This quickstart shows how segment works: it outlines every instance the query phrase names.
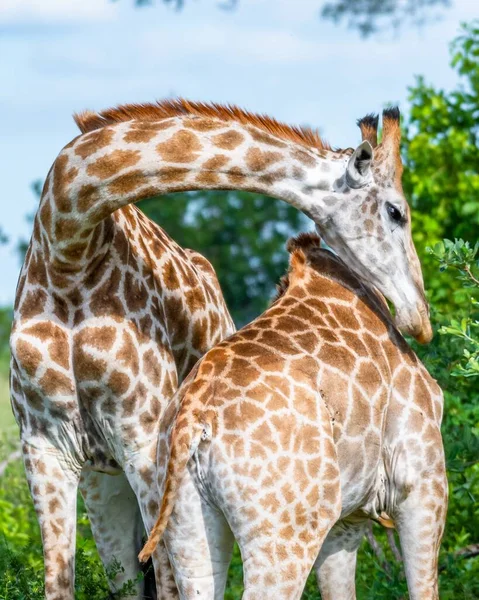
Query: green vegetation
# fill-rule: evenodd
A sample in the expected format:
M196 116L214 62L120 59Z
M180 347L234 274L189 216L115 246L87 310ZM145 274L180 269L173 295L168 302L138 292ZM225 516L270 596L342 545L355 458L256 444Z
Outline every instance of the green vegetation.
M266 308L274 287L287 268L287 258L284 246L288 237L311 226L305 217L290 205L261 195L234 191L181 193L140 202L139 206L147 215L166 229L173 239L183 246L198 250L210 260L216 269L228 307L238 327L242 326L251 321Z
M476 508L479 496L479 146L479 23L465 26L452 48L452 66L457 70L460 82L452 93L435 89L420 78L410 90L411 110L405 126L404 154L406 161L404 187L413 209L414 236L423 267L436 335L429 347L414 347L446 393L443 430L450 486L449 514L440 558L441 598L479 599L479 512ZM264 308L276 282L286 266L285 237L303 227L302 217L285 205L260 196L230 192L177 194L168 201L148 200L141 207L178 241L205 254L215 266L229 305L238 324L243 324ZM0 520L3 530L0 546L0 600L42 599L41 546L37 524L20 462L12 461L1 476L0 497ZM358 561L358 599L401 599L406 597L406 584L394 545L383 530L374 527L374 545L364 540ZM79 510L77 598L107 598L107 579L99 563L81 502ZM6 344L10 313L4 309L0 316L0 463L15 450L5 376L8 351ZM242 586L241 560L236 552L231 568L226 598L231 600L239 598ZM311 578L303 595L307 600L319 599L315 583Z

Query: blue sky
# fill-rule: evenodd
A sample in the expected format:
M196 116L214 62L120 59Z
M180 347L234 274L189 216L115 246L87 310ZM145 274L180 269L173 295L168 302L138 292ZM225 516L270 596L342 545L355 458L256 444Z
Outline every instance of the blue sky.
M235 103L254 111L265 112L290 123L309 124L317 127L334 146L351 146L359 140L355 120L367 112L379 111L386 102L396 102L407 111L407 86L413 84L415 75L422 74L434 85L450 89L456 78L449 66L448 44L458 32L459 24L479 15L475 0L456 0L440 21L421 30L408 28L397 35L390 32L364 42L355 31L319 19L320 0L240 0L234 12L218 9L219 0L189 0L181 13L161 4L139 10L133 8L133 0L120 0L114 3L103 0L0 0L0 175L2 183L0 224L12 241L0 250L0 305L12 302L20 264L13 248L20 237L29 237L29 227L24 215L36 209L37 201L30 188L31 181L44 178L57 154L77 133L70 114L85 108L99 109L122 102L143 102L177 94L193 99Z

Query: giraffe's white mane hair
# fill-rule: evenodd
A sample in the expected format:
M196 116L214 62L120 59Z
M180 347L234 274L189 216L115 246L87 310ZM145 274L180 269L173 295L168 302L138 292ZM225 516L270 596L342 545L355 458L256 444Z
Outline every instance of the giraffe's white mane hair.
M134 120L143 121L156 121L181 116L189 116L213 118L225 121L235 121L245 125L253 126L279 138L295 142L309 148L314 148L320 150L333 150L326 141L322 140L317 130L302 126L288 125L266 115L253 113L231 104L226 105L215 103L195 102L181 98L160 100L154 103L136 104L126 104L96 112L87 110L73 115L74 120L82 133L90 132L108 125Z

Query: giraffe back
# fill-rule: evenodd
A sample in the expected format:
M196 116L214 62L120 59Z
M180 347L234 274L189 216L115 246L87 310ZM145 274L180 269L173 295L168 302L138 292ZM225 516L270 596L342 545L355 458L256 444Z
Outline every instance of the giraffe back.
M261 489L265 505L281 507L299 491L310 489L317 501L319 492L312 481L334 479L335 466L339 467L342 492L342 514L350 514L360 509L377 513L379 488L385 471L385 454L395 453L394 434L399 426L399 415L416 423L411 435L428 432L437 437L440 421L442 397L437 386L395 327L384 298L361 282L340 259L319 247L319 238L304 235L290 243L291 269L282 282L276 300L265 313L208 352L202 360L182 399L182 407L169 425L165 422L165 431L172 431L169 465L165 470L170 506L174 501L175 492L168 482L171 477L179 479L174 441L189 430L186 447L183 443L182 466L194 452L214 501L228 511L228 498L240 494L246 498ZM163 436L162 454L167 453L167 436ZM253 522L265 517L258 507ZM160 535L166 525L160 515ZM433 452L440 453L443 446L436 444Z

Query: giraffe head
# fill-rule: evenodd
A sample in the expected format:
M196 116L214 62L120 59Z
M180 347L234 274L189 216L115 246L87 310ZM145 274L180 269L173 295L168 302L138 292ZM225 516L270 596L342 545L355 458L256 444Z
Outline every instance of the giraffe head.
M397 327L422 343L430 342L432 334L420 263L412 240L410 211L401 186L402 166L400 152L400 138L399 109L393 108L383 111L383 134L381 144L377 143L378 116L368 115L358 121L363 141L356 149L343 154L330 195L323 196L321 215L311 214L317 225L317 230L329 246L335 250L348 265L383 294L395 307Z
M120 180L112 189L126 192L109 194L102 210L90 210L93 221L139 199L172 192L199 189L238 189L263 193L290 203L313 219L321 236L353 270L395 305L398 328L422 342L428 342L432 336L419 261L412 242L409 209L401 188L400 131L398 109L389 109L383 112L383 140L377 145L377 118L370 115L359 121L364 139L358 148L335 151L310 129L289 126L263 115L256 115L233 106L199 103L179 99L144 105L126 105L96 113L87 112L77 117L77 123L87 136L85 148L80 138L79 156L90 153L120 137L124 147L98 159L95 167L87 164L85 178L90 183L92 173L106 177L114 171ZM89 184L72 194L77 207L80 197L82 207L97 203L98 190ZM93 224L82 218L83 227ZM127 175L123 170L135 166Z

